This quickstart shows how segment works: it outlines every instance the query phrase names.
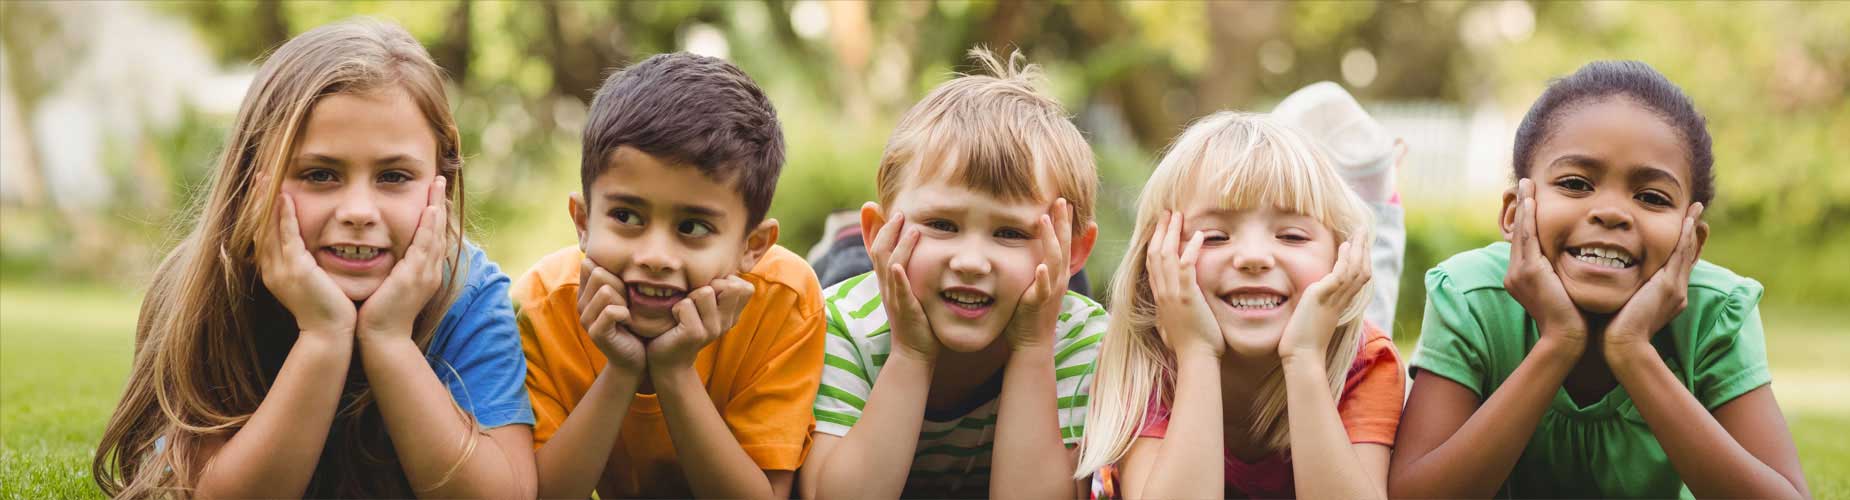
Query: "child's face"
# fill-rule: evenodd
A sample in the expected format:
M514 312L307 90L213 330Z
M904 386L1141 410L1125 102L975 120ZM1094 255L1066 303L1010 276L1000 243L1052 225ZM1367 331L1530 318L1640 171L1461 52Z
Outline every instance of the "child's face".
M1043 256L1036 239L1038 219L1050 210L1052 200L1010 202L941 180L929 180L910 186L901 192L885 210L889 220L894 210L904 213L906 229L922 233L905 269L915 294L939 342L955 352L973 352L989 346L1007 325ZM1052 186L1042 186L1042 192L1053 192Z
M428 201L429 184L437 178L436 137L416 103L400 88L367 94L335 94L320 99L311 110L294 155L284 169L282 191L293 197L303 242L320 266L352 301L362 301L371 296L406 251Z
M1229 349L1243 356L1262 356L1276 352L1283 330L1306 288L1329 273L1336 262L1338 236L1314 218L1273 208L1238 210L1221 209L1212 203L1193 203L1184 210L1183 239L1191 238L1197 230L1205 236L1197 263L1196 279L1218 321Z
M644 337L655 337L678 325L670 309L690 292L717 279L748 270L775 240L775 221L768 220L748 235L746 224L748 214L742 195L728 183L712 180L693 166L672 164L635 148L623 146L610 154L609 167L590 184L590 192L573 196L570 203L582 250L597 265L616 275L625 285L624 296L631 313L630 330Z
M1691 169L1681 140L1662 118L1625 98L1607 98L1566 111L1554 128L1553 135L1536 148L1529 173L1536 185L1536 227L1543 256L1551 262L1571 300L1582 310L1600 314L1616 312L1667 260L1680 235L1681 221L1691 200ZM1516 204L1513 192L1505 195L1504 231L1513 229Z

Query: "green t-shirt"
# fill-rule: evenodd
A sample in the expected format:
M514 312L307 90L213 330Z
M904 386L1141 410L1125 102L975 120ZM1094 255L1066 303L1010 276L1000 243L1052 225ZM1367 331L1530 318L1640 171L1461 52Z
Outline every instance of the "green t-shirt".
M1497 497L1648 497L1653 498L1692 497L1622 385L1588 407L1580 407L1560 388ZM1508 379L1540 337L1535 322L1503 286L1508 267L1509 245L1501 242L1450 257L1426 274L1427 300L1422 331L1411 367L1453 380L1485 399ZM1764 288L1757 282L1705 261L1698 261L1690 276L1687 308L1652 338L1652 343L1683 386L1711 411L1748 391L1770 383L1758 304Z
M862 415L863 407L891 351L891 336L877 278L871 272L846 280L823 291L828 319L824 367L815 406L816 431L843 437ZM964 409L935 415L928 411L922 423L904 496L955 497L986 494L999 406L998 396L979 401L969 401ZM1055 332L1058 338L1054 350L1057 414L1063 441L1070 448L1082 438L1088 398L1093 381L1094 364L1109 319L1102 305L1084 296L1070 291L1064 296ZM999 372L989 390L999 390Z

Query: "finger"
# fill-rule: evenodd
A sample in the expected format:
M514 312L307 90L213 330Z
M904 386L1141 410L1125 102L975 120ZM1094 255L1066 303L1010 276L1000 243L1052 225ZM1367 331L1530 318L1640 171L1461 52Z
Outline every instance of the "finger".
M441 208L447 198L445 197L447 182L447 177L440 175L429 185L427 195L427 204L428 206Z
M894 285L897 289L892 291L894 297L899 299L908 314L922 314L922 307L916 296L912 292L909 280L904 271L899 265L895 263L890 271L894 277Z
M887 263L898 264L902 266L908 265L913 252L922 234L916 229L911 229L904 232L900 237L898 242L887 259Z
M1146 271L1153 294L1160 296L1167 284L1164 266L1162 264L1162 240L1167 237L1168 214L1164 213L1156 222L1146 249L1145 263Z
M1069 201L1062 196L1056 202L1056 209L1053 221L1058 239L1058 244L1063 256L1070 250L1074 231L1073 222L1075 218L1074 209Z
M1049 263L1057 263L1064 253L1063 243L1057 233L1056 224L1051 217L1044 214L1038 218L1037 224L1038 240L1043 254L1042 261Z
M587 304L580 306L578 310L581 311L580 325L589 325L594 323L598 314L609 307L616 305L614 299L616 291L607 286L603 286L588 296Z
M577 303L577 309L583 311L587 304L591 295L595 293L595 289L590 286L591 275L596 266L587 258L581 258L579 273L579 291Z
M699 316L698 307L694 301L685 298L672 306L672 311L677 320L678 326L674 328L684 333L691 333L689 329L700 329L704 327Z
M716 291L710 287L702 287L689 294L689 298L694 302L706 334L711 335L720 333L724 330L721 325L721 318L717 302Z
M1199 257L1200 251L1205 241L1205 233L1196 230L1181 253L1180 258L1180 265L1184 268L1189 269L1193 269Z
M301 249L302 253L306 253L305 243L302 242L293 197L288 194L283 194L283 200L282 215L278 225L280 233L279 237L283 247L276 249L281 252L292 252L296 249Z
M872 247L877 265L884 264L881 260L888 258L893 251L905 223L905 214L896 210L892 218L877 231Z
M1694 204L1692 212L1685 224L1683 240L1687 240L1683 246L1684 256L1685 275L1692 269L1699 258L1700 250L1699 246L1700 242L1697 234L1698 227L1701 223L1701 216L1707 207L1699 202Z
M598 313L587 329L587 333L591 335L609 335L617 330L617 326L629 319L629 312L627 308L621 306L609 305L593 312Z

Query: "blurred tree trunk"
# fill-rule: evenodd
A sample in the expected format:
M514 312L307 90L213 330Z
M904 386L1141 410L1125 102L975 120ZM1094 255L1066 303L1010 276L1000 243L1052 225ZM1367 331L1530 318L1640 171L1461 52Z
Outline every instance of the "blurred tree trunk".
M1204 69L1197 81L1197 99L1190 115L1195 116L1230 107L1250 108L1257 91L1261 69L1258 62L1258 47L1267 40L1278 36L1277 28L1285 24L1285 4L1274 2L1210 2L1205 5L1210 53Z
M290 38L290 31L283 12L280 0L263 0L257 3L254 15L254 21L260 46L259 51L267 51L279 46Z
M458 0L457 4L452 10L447 20L447 25L442 38L430 48L436 63L448 71L453 82L460 88L467 83L472 44L472 2L468 0Z

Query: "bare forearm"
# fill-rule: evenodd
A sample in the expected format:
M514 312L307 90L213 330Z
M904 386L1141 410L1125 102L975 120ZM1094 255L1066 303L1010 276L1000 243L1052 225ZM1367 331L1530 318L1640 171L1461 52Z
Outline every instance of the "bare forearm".
M1334 395L1330 393L1328 377L1323 360L1291 358L1284 361L1290 445L1297 494L1304 498L1385 498L1385 485L1374 481L1363 469L1337 411Z
M407 336L383 336L369 340L363 336L359 343L364 371L376 396L381 415L408 480L419 495L429 497L533 497L534 477L520 477L520 470L531 472L531 467L517 467L515 460L532 460L531 454L521 457L518 450L505 450L481 433L458 411L449 392L429 368L423 354Z
M1178 361L1177 384L1166 433L1142 485L1126 485L1129 490L1138 492L1134 498L1184 499L1219 498L1223 495L1224 427L1220 392L1219 359L1204 355L1183 355Z
M772 498L772 489L764 472L743 450L706 392L695 370L689 366L651 367L653 380L661 400L663 412L671 438L683 469L700 480L689 481L694 496L700 498Z
M1511 472L1544 413L1578 358L1582 348L1578 346L1556 344L1545 337L1527 356L1507 380L1442 444L1408 462L1398 463L1390 479L1390 495L1396 497L1488 497L1494 494Z
M818 498L898 498L904 489L918 443L932 371L931 362L895 352L882 368L869 395L861 417L841 440L824 462L816 492Z
M324 447L339 401L352 357L353 344L350 337L342 339L326 339L304 334L296 341L269 391L248 422L207 460L196 484L199 497L239 498L258 497L300 497L305 493Z
M573 409L552 438L536 452L539 496L543 498L588 498L595 488L615 445L621 426L641 379L640 373L628 372L607 364L577 406Z
M1800 498L1807 496L1793 482L1746 450L1680 382L1648 344L1637 344L1625 347L1608 346L1606 356L1615 376L1628 393L1675 469L1694 495L1705 498Z
M990 494L991 498L1073 498L1071 472L1075 466L1063 443L1058 416L1058 403L1052 345L1014 350L1005 368L1003 384L999 398L998 420L993 450Z

